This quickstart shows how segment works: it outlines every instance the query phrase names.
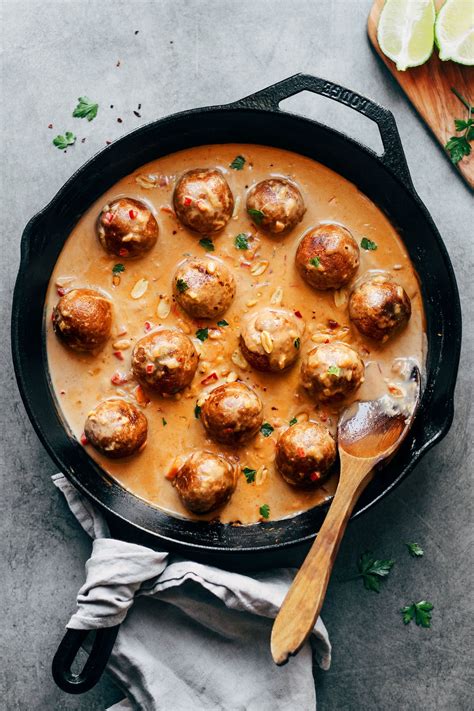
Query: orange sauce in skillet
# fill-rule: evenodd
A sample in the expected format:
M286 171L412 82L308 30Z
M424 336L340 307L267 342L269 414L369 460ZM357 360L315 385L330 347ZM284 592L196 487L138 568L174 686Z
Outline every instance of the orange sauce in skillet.
M148 443L142 452L126 460L109 460L87 445L88 451L107 473L133 494L175 515L197 518L184 509L173 486L165 477L176 455L198 448L237 455L241 466L261 471L258 484L249 484L241 473L234 496L224 507L201 518L247 523L260 520L259 506L269 504L271 519L285 518L324 502L334 494L337 483L336 471L322 486L311 491L295 489L285 483L273 466L277 436L295 418L322 422L335 433L340 410L347 404L317 405L299 386L300 363L280 374L259 373L239 358L238 341L241 318L248 312L271 304L300 313L306 326L301 341L301 357L319 341L343 340L357 349L366 365L366 379L353 398L371 399L403 385L397 359L414 359L422 369L425 357L424 314L418 280L401 239L384 214L350 182L321 164L289 151L257 145L227 144L194 147L153 161L116 183L83 215L66 242L52 274L46 300L46 344L50 375L59 408L72 435L80 439L88 412L101 400L115 396L142 401L129 371L131 350L138 339L156 327L177 327L191 336L200 353L200 364L192 385L177 396L165 398L149 393L149 403L141 403L149 424ZM298 240L311 226L330 221L346 226L359 244L363 236L377 244L376 251L361 250L361 263L355 281L371 270L388 270L406 291L412 301L412 316L406 328L382 345L364 338L350 322L348 311L349 288L339 291L315 291L301 279L293 262ZM256 389L264 404L264 420L275 428L269 438L259 434L251 442L236 449L220 445L207 438L199 418L195 417L195 405L205 391L236 377ZM215 252L206 252L199 242L202 237L181 226L171 207L175 179L185 171L197 167L217 167L224 173L234 195L235 213L223 231L213 236ZM191 319L172 300L171 280L177 263L188 255L204 257L222 259L235 274L237 289L235 300L223 317L229 325L218 329L215 322ZM114 323L111 339L98 354L77 353L63 346L53 333L50 316L60 291L78 287L98 289L110 297L114 308ZM144 201L156 215L160 230L158 242L148 255L136 260L122 259L106 254L97 240L95 225L102 206L120 195ZM302 222L285 237L271 237L252 224L245 210L246 192L253 184L271 176L284 176L298 183L307 208ZM253 236L249 252L237 249L233 239L241 232ZM140 278L147 281L147 289L140 298L130 295ZM246 158L243 170L230 169L230 163L239 154ZM196 330L208 326L210 336L204 343L195 338ZM112 267L121 261L126 270L114 278ZM120 351L113 345L122 340L129 341L131 347ZM211 384L201 382L211 375Z

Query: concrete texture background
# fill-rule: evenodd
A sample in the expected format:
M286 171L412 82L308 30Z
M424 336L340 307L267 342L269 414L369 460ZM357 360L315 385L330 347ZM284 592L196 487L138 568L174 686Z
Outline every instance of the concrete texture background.
M464 348L457 391L455 422L448 436L389 498L350 527L340 553L322 615L333 642L334 660L330 672L316 672L319 711L441 710L460 711L472 708L473 688L472 640L473 498L470 451L473 291L472 196L369 47L365 28L371 0L209 0L131 0L2 1L2 216L1 303L4 334L0 341L3 406L1 410L2 483L0 529L2 556L0 707L9 711L37 709L102 709L122 696L107 677L85 697L67 697L55 687L50 675L50 661L74 605L90 544L48 478L56 470L32 430L17 391L10 360L8 329L11 294L18 265L20 235L27 220L53 196L75 169L105 144L140 124L188 107L229 102L301 70L341 83L380 102L395 114L416 188L432 214L450 251L464 304ZM288 102L293 108L326 121L376 147L380 144L375 126L362 117L322 99L306 94ZM365 591L360 581L340 582L354 571L356 559L366 548L398 560L380 595ZM425 597L435 604L432 630L402 625L399 606ZM100 102L99 117L91 123L70 118L78 96L85 94ZM85 140L63 154L51 145L52 136L69 129ZM426 551L424 559L409 558L403 542L418 541ZM132 114L141 102L141 119Z

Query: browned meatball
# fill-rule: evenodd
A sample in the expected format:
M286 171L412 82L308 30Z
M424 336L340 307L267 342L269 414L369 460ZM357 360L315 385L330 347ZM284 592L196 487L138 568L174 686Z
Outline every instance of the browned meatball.
M222 385L213 390L202 406L201 413L201 420L209 436L221 443L228 444L240 444L249 440L257 433L263 423L263 405L257 394L245 384L240 382L235 382Z
M298 246L295 258L296 265L303 278L313 287L320 290L333 289L338 289L347 284L355 275L359 266L359 247L350 232L345 228L336 224L323 224L305 233Z
M180 331L163 329L147 335L139 340L133 349L131 363L133 373L136 379L144 386L161 394L174 394L182 390L191 383L196 371L198 363L198 355L190 338Z
M217 232L224 228L233 213L234 201L229 185L221 172L215 169L195 169L187 172L181 176L176 185L173 197L174 206L177 216L184 225L202 234L209 234Z
M243 322L240 338L240 347L246 360L257 370L279 372L291 366L296 360L299 354L301 336L304 329L304 323L289 310L266 307L258 311L248 315Z
M105 206L99 215L97 231L99 239L104 249L109 253L122 257L137 257L149 251L156 243L159 231L157 222L151 211L144 203L132 198L120 198Z
M310 350L302 362L301 373L302 385L312 396L322 401L340 400L356 390L364 380L364 364L355 350L343 343L335 343L321 344Z
M112 322L112 308L111 303L105 296L98 292L90 289L73 289L62 296L53 310L52 321L54 331L58 337L72 349L82 351L92 351L101 346L107 341L110 335Z
M120 458L129 456L137 452L145 446L147 438L147 417L133 404L121 399L109 399L99 404L88 414L84 428L84 432L87 439L96 449L106 456L112 458Z
M213 510L227 502L235 490L237 481L237 467L223 456L204 450L194 452L188 456L178 458L172 470L168 475L176 489L184 506L192 512L199 514Z
M219 260L212 258L190 258L179 265L173 278L173 291L176 299L183 309L194 318L215 318L223 314L231 304L235 294L235 281L231 272L225 264Z
M379 275L362 283L352 292L349 303L349 309L350 317L361 333L375 340L384 342L397 331L406 325L411 315L411 303L409 297L400 285L383 275Z
M260 182L251 189L247 197L247 211L254 223L272 234L280 234L290 231L301 221L306 210L301 192L296 185L287 180L279 178L272 178Z
M328 429L317 423L311 422L302 422L291 426L281 434L277 442L276 451L276 465L280 473L287 483L295 486L308 487L314 487L320 485L327 477L336 458L336 444Z

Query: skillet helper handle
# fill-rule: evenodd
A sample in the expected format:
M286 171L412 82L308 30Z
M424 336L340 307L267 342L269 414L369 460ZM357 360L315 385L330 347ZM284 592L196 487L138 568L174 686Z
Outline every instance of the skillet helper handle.
M81 672L74 674L71 669L72 664L82 644L91 630L83 630L67 629L53 659L52 666L52 676L58 687L69 694L79 694L91 690L99 680L106 666L115 642L120 625L96 630L96 636L88 658Z
M246 107L279 111L279 102L303 91L309 91L325 97L347 106L375 122L378 126L384 148L384 152L380 159L384 165L389 168L413 193L414 189L393 113L378 104L363 96L342 86L314 76L300 73L292 76L244 98L232 105L238 108Z

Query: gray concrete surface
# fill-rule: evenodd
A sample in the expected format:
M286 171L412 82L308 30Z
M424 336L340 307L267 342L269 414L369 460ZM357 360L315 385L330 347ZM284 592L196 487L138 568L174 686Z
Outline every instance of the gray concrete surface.
M472 197L369 47L365 27L371 0L211 0L101 1L2 0L2 34L1 189L2 201L1 302L4 333L0 341L2 393L1 424L2 474L0 533L2 581L0 651L0 708L10 711L40 709L103 709L121 696L107 677L86 697L68 697L55 688L50 675L50 662L82 580L90 545L48 477L56 470L33 432L18 395L10 360L8 332L10 301L18 264L20 235L27 220L45 204L76 168L105 144L140 124L181 109L233 100L298 71L312 72L370 96L394 111L416 187L443 235L455 267L464 307L464 349L457 390L455 422L448 436L389 498L352 526L342 546L323 613L335 649L331 671L315 673L320 711L442 710L463 711L473 707L472 637L473 499L470 458L473 309ZM323 119L376 146L377 130L366 120L313 96L292 99L294 108ZM358 554L367 549L398 560L380 595L365 591L360 581L340 582L352 573ZM402 625L399 606L425 597L435 604L432 630ZM100 101L99 117L91 123L70 118L77 96L85 94ZM52 136L69 129L87 139L64 154L51 146ZM426 551L424 559L412 560L404 548L404 541L417 540ZM141 102L141 119L132 114Z

